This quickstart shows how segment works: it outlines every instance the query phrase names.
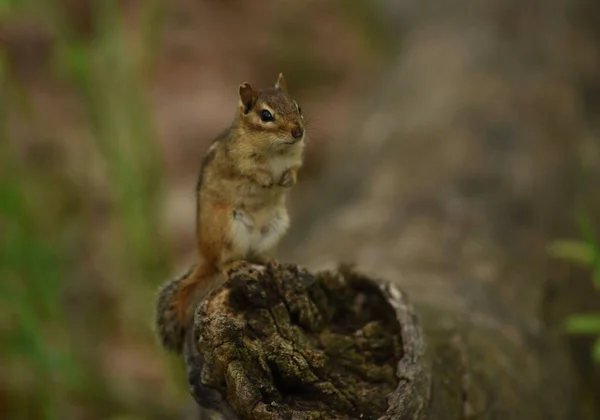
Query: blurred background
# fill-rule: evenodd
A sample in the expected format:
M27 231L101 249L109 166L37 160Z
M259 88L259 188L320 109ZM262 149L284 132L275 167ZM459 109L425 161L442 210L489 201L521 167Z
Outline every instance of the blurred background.
M327 173L335 150L370 105L366 101L401 50L403 29L384 21L389 18L369 0L344 0L257 2L237 0L0 0L0 419L146 419L177 418L190 404L181 362L165 353L156 343L153 331L155 291L160 284L185 269L194 259L194 188L202 156L212 138L231 122L237 107L237 86L245 80L258 86L273 85L279 72L284 72L290 90L307 115L310 139L302 180L293 194L292 210L299 213L312 205L303 198ZM519 25L520 16L502 23L508 27L506 38L510 44L510 25ZM405 24L419 17L419 7L412 7ZM585 50L578 57L593 57ZM533 8L522 15L536 15ZM598 44L592 46L596 59Z

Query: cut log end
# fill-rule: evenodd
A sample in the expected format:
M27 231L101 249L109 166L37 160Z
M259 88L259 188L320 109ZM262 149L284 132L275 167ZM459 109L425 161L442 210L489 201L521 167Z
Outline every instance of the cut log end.
M233 271L224 285L214 291L197 308L194 330L188 333L184 352L192 394L201 406L218 411L227 419L273 419L398 418L401 413L414 415L416 407L427 394L427 375L423 367L424 346L416 318L402 293L390 285L378 283L344 266L337 271L313 274L295 265L258 265L246 264Z

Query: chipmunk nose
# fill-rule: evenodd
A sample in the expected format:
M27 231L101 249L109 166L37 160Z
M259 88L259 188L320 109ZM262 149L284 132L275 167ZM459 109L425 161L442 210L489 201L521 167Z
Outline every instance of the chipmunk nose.
M293 128L291 132L292 136L296 139L300 139L303 136L304 132L302 128L298 126L297 126Z

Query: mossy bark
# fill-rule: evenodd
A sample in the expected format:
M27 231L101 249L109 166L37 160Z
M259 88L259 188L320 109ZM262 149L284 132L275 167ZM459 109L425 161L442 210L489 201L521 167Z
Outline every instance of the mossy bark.
M394 285L377 283L346 267L334 272L311 273L295 265L278 265L258 266L248 264L231 273L228 282L199 306L195 320L195 337L191 332L185 351L192 393L200 405L221 413L225 419L277 419L412 418L424 408L430 385L429 372L424 371L428 364L423 360L425 348L417 318L404 295Z

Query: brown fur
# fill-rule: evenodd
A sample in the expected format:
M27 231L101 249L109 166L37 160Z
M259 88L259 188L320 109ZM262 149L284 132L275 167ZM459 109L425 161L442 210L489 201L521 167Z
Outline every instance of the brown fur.
M264 263L270 256L289 225L286 203L289 188L296 183L298 170L303 162L304 135L295 139L293 132L304 132L304 123L297 104L287 93L285 81L281 73L274 88L255 90L248 82L239 86L239 108L231 127L213 141L203 161L197 186L197 245L199 261L196 267L183 277L172 281L170 287L163 287L169 293L161 292L157 323L163 346L172 351L180 352L183 339L181 334L191 317L190 310L197 301L198 294L205 295L212 282L235 264L241 261ZM263 121L260 114L266 109L275 117L273 121Z

